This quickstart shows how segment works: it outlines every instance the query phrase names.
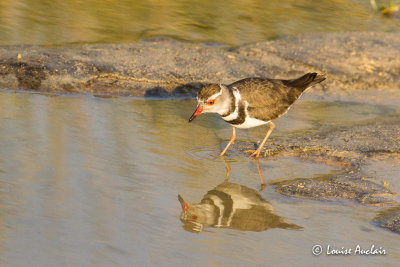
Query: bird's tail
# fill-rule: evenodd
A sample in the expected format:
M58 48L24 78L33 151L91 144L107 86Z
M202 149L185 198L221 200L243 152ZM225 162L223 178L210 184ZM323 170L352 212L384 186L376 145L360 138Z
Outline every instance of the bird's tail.
M288 80L284 80L283 83L288 86L293 87L295 87L304 90L312 86L325 80L326 79L326 75L324 74L312 73L308 73L296 79Z

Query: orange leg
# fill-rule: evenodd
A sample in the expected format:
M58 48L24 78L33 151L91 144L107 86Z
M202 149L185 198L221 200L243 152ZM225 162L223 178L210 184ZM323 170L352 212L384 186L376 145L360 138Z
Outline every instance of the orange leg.
M270 122L270 127L265 137L259 146L257 150L253 151L251 150L248 152L254 152L249 156L253 156L255 159L259 158L259 153L260 155L261 150L263 147L268 138L274 129L275 128L275 124L272 122Z
M261 186L261 187L259 192L263 191L266 187L266 185L263 178L261 170L259 163L259 161L257 158L256 160L258 173L259 175Z
M226 166L226 172L225 181L228 181L231 169L230 165L226 160L224 156L222 156L222 158Z
M232 135L229 142L226 146L224 150L220 153L220 156L226 155L225 154L229 146L234 143L234 141L236 137L235 131L235 127L232 127L233 131Z

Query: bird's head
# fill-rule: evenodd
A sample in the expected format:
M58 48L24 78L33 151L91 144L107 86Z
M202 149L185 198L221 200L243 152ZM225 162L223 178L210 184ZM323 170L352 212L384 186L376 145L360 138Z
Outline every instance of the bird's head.
M189 204L183 200L183 198L178 194L178 199L182 207L182 211L180 216L180 220L184 223L183 228L186 230L193 232L201 232L206 227L211 225L215 225L218 219L219 211L216 210L215 206L207 203Z
M228 88L224 85L220 84L210 84L205 86L204 86L198 94L197 99L198 103L197 107L195 111L189 119L189 123L190 122L202 113L217 113L221 115L228 111L232 100L230 96L230 92Z

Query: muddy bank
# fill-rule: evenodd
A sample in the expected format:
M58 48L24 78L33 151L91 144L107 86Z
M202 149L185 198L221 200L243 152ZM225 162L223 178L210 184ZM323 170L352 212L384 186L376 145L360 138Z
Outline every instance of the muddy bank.
M323 33L294 36L250 45L238 48L219 47L215 45L185 43L167 39L161 39L129 44L94 44L51 47L39 46L0 46L0 89L29 90L66 94L70 93L127 96L194 96L203 85L210 82L229 83L248 76L263 76L279 78L291 78L310 71L327 72L328 78L323 87L317 86L309 91L321 97L359 96L359 90L367 91L371 98L383 91L392 93L391 99L400 99L400 51L400 36L395 33L353 33L327 34Z
M329 165L340 166L342 170L314 179L298 179L281 182L274 184L276 191L282 194L295 197L324 200L339 199L347 199L354 200L362 204L379 206L396 203L397 194L390 191L390 187L379 177L372 177L364 171L367 161L391 158L396 160L400 159L400 117L395 114L388 114L384 117L355 123L354 122L340 125L326 125L278 137L273 135L261 154L264 158L283 157L298 157L304 160L324 163ZM241 142L235 146L242 153L246 153L245 151L253 148L257 145ZM379 180L380 184L375 181Z
M338 174L332 175L327 175L322 177L309 179L305 178L284 181L274 184L276 191L281 194L295 197L320 200L338 200L345 199L352 200L365 205L383 206L387 204L395 204L397 194L392 192L384 186L368 180L357 173L339 172Z
M325 125L280 136L272 136L260 155L265 158L288 157L297 157L303 160L323 163L328 165L339 166L340 170L317 177L300 177L296 179L282 181L271 183L276 192L292 197L326 201L349 200L363 205L383 207L399 204L398 192L392 190L391 185L385 181L383 177L376 176L368 170L371 162L391 160L397 163L400 159L400 115L393 113L376 119L335 125ZM374 220L380 226L399 233L399 211L390 209ZM239 142L234 146L238 154L246 155L246 150L253 149L258 145L245 142Z
M395 207L391 208L379 213L374 220L375 223L379 226L387 229L400 234L400 206Z

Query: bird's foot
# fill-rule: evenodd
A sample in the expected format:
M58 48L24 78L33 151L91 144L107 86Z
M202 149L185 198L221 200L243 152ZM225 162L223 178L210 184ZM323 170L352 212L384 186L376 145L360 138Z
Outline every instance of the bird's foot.
M262 183L259 191L260 193L266 188L266 184Z
M248 150L244 151L247 153L251 153L250 156L251 157L255 158L253 159L257 159L259 158L260 150L256 149L258 150Z

